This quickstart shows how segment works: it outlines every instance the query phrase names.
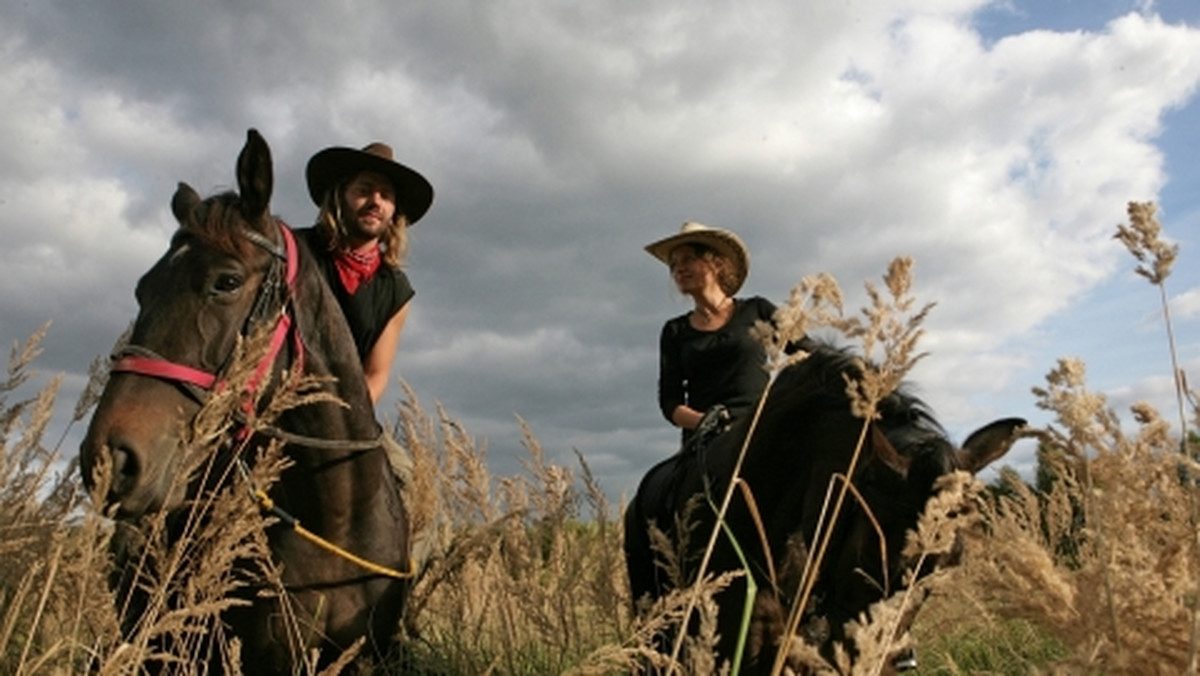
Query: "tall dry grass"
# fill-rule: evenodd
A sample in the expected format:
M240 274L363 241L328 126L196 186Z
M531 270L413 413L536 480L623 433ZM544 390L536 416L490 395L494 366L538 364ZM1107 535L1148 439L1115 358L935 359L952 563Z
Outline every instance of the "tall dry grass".
M915 641L926 673L1195 673L1200 584L1194 435L1200 412L1177 366L1181 421L1172 425L1145 405L1134 408L1136 431L1127 432L1101 395L1087 390L1082 362L1065 359L1049 375L1033 402L1054 414L1057 422L1038 432L1040 473L1029 481L1007 471L990 491L960 475L947 480L912 538L910 554L934 556L964 529L969 535L962 566L933 575L870 609L851 630L858 651L827 662L798 640L788 644L789 655L815 673L876 673L886 668L885 655L898 644ZM410 391L395 414L394 432L414 456L414 478L406 493L421 567L399 635L407 653L374 669L383 674L608 674L675 665L682 673L715 673L725 668L712 658L712 597L731 577L706 577L697 593L678 591L638 618L631 611L621 551L621 505L612 504L589 471L584 452L569 467L553 464L526 423L524 473L498 477L489 470L486 445L436 407L430 415ZM238 644L215 622L220 609L238 601L248 580L229 575L234 558L257 560L259 580L278 579L262 541L263 518L247 495L244 476L200 501L211 517L187 522L185 539L168 543L163 522L150 519L142 570L150 614L123 641L107 578L108 547L116 528L83 494L71 451L45 440L59 386L53 377L30 399L15 394L29 388L43 331L13 349L0 404L0 674L138 674L153 659L177 673L204 673L203 655L237 673ZM793 294L791 331L839 326L888 367L880 383L858 387L866 404L921 356L914 348L926 307L912 311L906 264L893 268L861 318L843 319L836 282L824 275L804 281ZM1156 229L1152 210L1137 209L1123 238L1161 294L1175 252ZM203 473L226 414L214 407L194 429L194 469ZM698 613L700 629L674 658L657 651L651 638L683 622L691 607ZM286 461L277 448L260 449L252 482L267 485ZM101 361L68 426L85 420L106 375ZM925 591L931 594L910 637L894 632ZM294 399L272 403L274 412L296 403Z
M1031 484L1010 473L1003 477L987 510L987 530L972 536L959 579L951 586L938 611L929 615L928 635L966 631L994 637L997 649L987 658L1006 665L1010 673L1026 673L1035 667L1010 640L1023 632L1036 637L1034 653L1060 671L1069 673L1196 674L1197 667L1198 600L1200 596L1200 467L1195 463L1200 409L1178 363L1165 286L1179 249L1164 238L1153 204L1130 203L1128 224L1119 226L1117 236L1138 262L1136 272L1157 287L1169 338L1166 353L1175 375L1179 419L1176 427L1145 402L1131 408L1132 431L1127 428L1103 395L1087 389L1085 364L1080 359L1062 358L1034 393L1037 406L1054 414L1055 422L1038 432L1038 475ZM972 673L971 658L948 651L941 665L945 673Z
M52 377L35 396L17 399L19 390L34 379L33 362L39 354L48 324L22 344L12 346L5 381L0 382L0 629L0 673L82 673L115 628L111 606L104 597L102 544L107 538L99 519L88 516L73 461L63 459L71 455L45 439L62 377ZM96 390L87 389L67 426L79 422L93 403ZM99 361L91 367L94 376L100 371Z
M527 425L520 423L525 435L524 476L495 477L487 466L486 447L438 408L434 417L424 413L411 389L399 410L394 433L413 456L413 480L406 493L417 558L423 562L406 610L405 624L410 650L416 657L413 667L448 673L560 673L573 669L601 669L624 658L599 648L618 640L632 628L619 544L621 537L616 511L592 476L582 454L577 453L578 467L570 468L551 464Z

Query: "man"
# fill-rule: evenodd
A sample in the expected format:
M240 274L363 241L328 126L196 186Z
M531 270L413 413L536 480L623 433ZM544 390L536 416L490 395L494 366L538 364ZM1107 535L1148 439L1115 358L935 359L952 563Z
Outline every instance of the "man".
M297 231L297 235L307 239L346 317L359 352L372 402L377 404L384 393L414 291L405 273L400 268L407 249L407 230L426 214L433 200L433 187L423 176L393 159L392 147L376 141L359 150L343 147L329 147L312 156L305 172L310 195L320 209L315 226Z

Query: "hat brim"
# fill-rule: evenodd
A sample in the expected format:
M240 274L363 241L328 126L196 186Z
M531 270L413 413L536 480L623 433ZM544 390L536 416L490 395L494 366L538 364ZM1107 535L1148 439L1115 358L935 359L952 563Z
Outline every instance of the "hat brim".
M433 187L421 174L402 164L356 149L344 147L334 147L320 151L310 159L305 172L310 196L316 205L321 205L328 190L341 180L364 171L377 172L385 176L392 182L396 195L397 205L406 216L409 225L415 224L430 208L433 198Z
M713 228L702 230L695 230L678 233L647 245L645 249L648 253L669 266L669 258L671 251L683 244L701 244L721 253L734 263L737 268L734 287L727 292L732 295L742 287L748 275L749 269L749 253L745 245L737 235L728 231Z

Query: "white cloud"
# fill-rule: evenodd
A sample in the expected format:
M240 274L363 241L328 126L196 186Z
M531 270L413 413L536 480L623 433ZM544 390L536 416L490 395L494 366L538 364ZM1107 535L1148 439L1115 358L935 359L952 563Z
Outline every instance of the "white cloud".
M1170 304L1171 310L1175 319L1193 319L1200 315L1200 288L1192 288L1178 295L1171 299Z

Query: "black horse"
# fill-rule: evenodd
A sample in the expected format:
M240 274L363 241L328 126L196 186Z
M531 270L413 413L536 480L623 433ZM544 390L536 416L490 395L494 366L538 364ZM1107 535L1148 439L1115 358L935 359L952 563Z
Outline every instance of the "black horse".
M939 477L957 469L975 473L1007 452L1023 419L999 419L971 435L960 450L954 447L925 404L899 389L879 404L881 417L864 430L863 421L852 414L844 377L861 378L861 366L845 351L820 343L807 358L782 370L772 387L740 471L759 511L756 518L743 499L735 498L725 520L748 560L759 590L743 662L744 672L767 672L783 637L780 601L795 596L798 575L791 575L792 588L781 571L773 582L769 572L802 569L806 553L817 546L814 537L832 476L846 473L861 434L864 444L852 478L883 533L888 555L884 561L875 527L857 501L848 501L843 509L811 594L806 626L827 628L802 632L826 652L833 641L844 641L843 626L884 595L885 579L894 592L908 563L900 558L906 532L915 525ZM625 515L625 550L633 600L663 596L672 586L652 550L648 523L687 545L680 555L690 584L715 522L715 506L720 504L751 421L741 420L698 453L672 456L647 472ZM718 596L719 655L732 658L746 593L745 581L736 581ZM738 571L744 569L728 538L721 536L712 553L708 572ZM680 514L691 520L689 537L680 539L675 525ZM757 523L761 523L771 553L764 552Z
M270 389L279 393L285 369L317 377L326 396L282 412L271 429L232 428L226 443L211 457L228 464L237 449L265 446L264 434L283 441L291 463L268 493L281 519L265 532L273 560L281 566L284 593L264 587L246 594L247 606L227 610L221 618L241 642L245 673L294 673L313 647L328 661L363 637L376 653L387 651L399 626L410 570L408 523L397 481L391 471L353 340L338 305L305 246L268 212L274 171L268 145L251 129L237 161L238 191L203 198L182 182L172 200L172 210L180 225L165 255L139 280L136 293L140 309L128 346L115 355L111 374L80 450L85 480L91 485L98 465L111 468L111 485L104 499L122 522L134 523L155 512L179 513L197 497L201 480L176 481L189 443L188 430L207 399L224 388L236 347L252 334L268 334L270 344L241 395L250 402ZM127 570L117 591L125 627L136 624L145 592ZM209 469L212 476L229 476L230 465ZM242 561L244 575L253 575L253 563Z

